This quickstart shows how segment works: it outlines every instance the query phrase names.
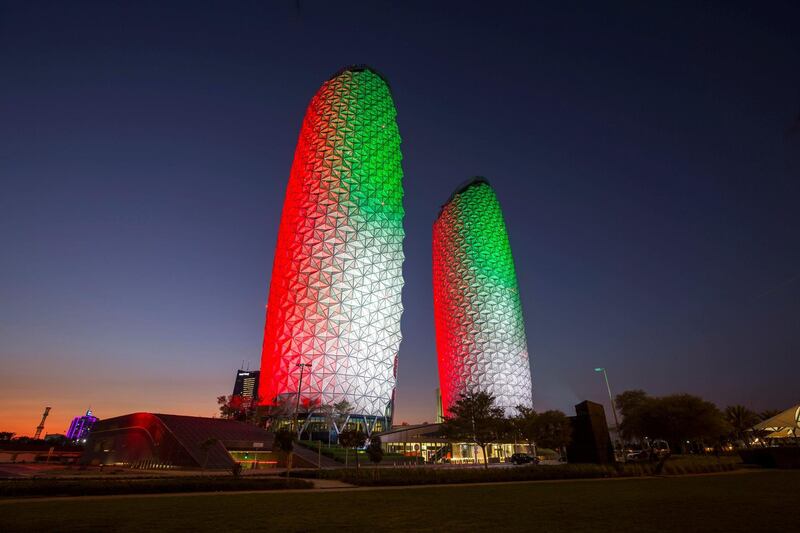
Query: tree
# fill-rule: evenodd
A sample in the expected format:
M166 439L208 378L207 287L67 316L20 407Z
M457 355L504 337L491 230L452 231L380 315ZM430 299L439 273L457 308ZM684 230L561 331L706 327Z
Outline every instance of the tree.
M535 425L538 415L534 409L530 407L520 405L516 407L517 411L517 415L513 417L511 421L513 430L521 439L527 442L531 455L536 455L536 430Z
M686 441L710 439L717 440L730 432L730 428L721 412L714 404L699 397L687 394L676 394L660 397L651 397L642 391L627 391L617 397L617 403L623 415L621 431L625 438L662 438L668 441L671 447L678 450L684 449Z
M653 424L650 429L660 429L665 439L671 444L677 444L678 449L684 449L683 444L688 440L718 440L723 436L729 433L730 429L719 409L712 403L704 400L699 397L687 394L677 394L658 398L656 402L657 411L653 413L651 423Z
M15 434L14 432L0 432L0 441L8 441L12 439Z
M549 410L538 414L534 419L532 426L534 439L537 445L543 447L561 451L571 442L572 426L569 419L563 412L556 410Z
M382 448L382 444L381 440L379 436L375 435L370 439L368 447L366 448L366 452L371 462L372 462L376 465L382 461L384 453Z
M764 421L769 419L781 413L781 411L776 409L768 409L758 413L759 421Z
M486 392L461 394L459 398L449 409L450 415L445 417L442 426L442 430L445 436L453 440L470 442L480 447L483 453L484 465L488 469L487 446L498 439L500 435L506 427L504 423L504 413L502 408L496 406L494 397Z
M218 396L217 401L219 408L221 418L230 419L249 423L259 425L267 415L268 411L268 406L261 405L262 401L261 397L246 397L239 395L231 395L227 396Z
M210 449L219 441L214 438L208 438L199 444L201 449L204 453L204 458L202 466L202 470L205 471L209 457Z
M298 439L300 439L304 430L308 427L307 424L310 423L312 414L318 412L321 404L320 399L314 399L302 398L298 406L296 402L293 408L292 423L295 424L295 429L297 433ZM299 415L301 414L305 414L305 422L301 423Z
M623 438L628 440L640 438L646 436L643 427L644 423L642 417L646 411L645 407L652 399L645 391L637 389L624 392L616 396L615 401L616 407L623 419L619 428L619 433Z
M337 432L341 433L345 426L349 416L353 412L354 408L347 400L343 400L333 405L335 427Z
M237 420L244 417L244 410L242 406L242 397L238 395L223 396L217 396L217 401L219 408L221 418Z
M629 390L617 395L615 399L615 404L621 416L628 414L633 410L637 408L651 398L648 395L645 391L638 389Z
M745 446L749 446L746 439L745 432L760 421L759 415L742 405L733 405L727 407L724 412L725 419L732 429L732 434L735 439L745 441Z
M275 398L271 404L263 405L264 426L269 428L274 426L278 426L281 421L291 420L294 407L294 404L291 400L290 395L280 395Z
M273 447L283 452L286 456L287 472L291 472L293 456L294 441L296 440L296 433L290 429L283 428L275 432Z
M350 448L357 449L363 447L366 442L366 434L362 431L358 429L345 429L339 433L339 442L340 446L344 447L346 451L346 467L348 463L349 451ZM359 468L358 454L356 450L356 467Z

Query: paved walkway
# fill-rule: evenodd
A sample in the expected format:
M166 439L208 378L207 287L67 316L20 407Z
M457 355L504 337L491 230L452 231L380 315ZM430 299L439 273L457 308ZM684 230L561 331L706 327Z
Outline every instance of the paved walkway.
M605 478L543 480L467 483L411 485L385 486L354 486L337 480L317 479L309 479L314 485L313 489L225 491L168 493L162 494L131 494L51 497L30 497L10 499L0 499L0 505L33 503L47 501L73 501L102 500L132 498L161 498L193 496L236 496L246 494L278 494L297 493L302 494L328 492L339 492L346 491L350 492L373 491L410 490L464 487L526 484L599 483L617 482L621 483L634 480L653 480L692 477L723 476L775 472L775 469L752 469L748 468L719 473L689 474L678 476L641 476Z
M359 488L355 486L338 480L332 479L309 479L314 485L314 489L323 489L327 490L332 489L348 489Z

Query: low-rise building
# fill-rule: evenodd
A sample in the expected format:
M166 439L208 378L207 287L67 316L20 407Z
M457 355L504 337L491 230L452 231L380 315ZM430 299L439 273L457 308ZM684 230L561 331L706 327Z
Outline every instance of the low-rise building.
M396 454L418 458L422 463L483 464L483 452L480 446L466 442L455 442L445 437L442 433L442 424L436 424L427 424L396 426L390 430L377 434L381 439L383 449L387 453ZM489 463L497 463L506 462L515 453L528 452L528 446L522 443L506 442L504 443L494 443L487 446L487 455Z
M277 466L280 456L272 452L273 435L259 427L232 420L176 415L139 412L103 420L95 424L89 436L81 462L88 465L111 465L150 469L191 468L230 469L236 461L246 468L265 468Z

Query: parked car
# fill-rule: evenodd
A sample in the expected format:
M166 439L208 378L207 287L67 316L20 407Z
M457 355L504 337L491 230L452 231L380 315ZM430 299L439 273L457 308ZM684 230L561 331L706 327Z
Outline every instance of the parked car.
M625 462L645 462L651 460L650 451L648 450L628 450L625 455Z
M659 439L644 442L643 448L637 449L627 449L625 455L625 462L639 462L656 461L670 456L671 453L668 442Z
M671 451L668 443L664 440L659 439L655 439L650 442L650 448L653 455L658 459L669 457L671 455Z
M539 462L538 458L532 456L526 453L514 453L510 458L510 462L516 465L525 464L538 464Z

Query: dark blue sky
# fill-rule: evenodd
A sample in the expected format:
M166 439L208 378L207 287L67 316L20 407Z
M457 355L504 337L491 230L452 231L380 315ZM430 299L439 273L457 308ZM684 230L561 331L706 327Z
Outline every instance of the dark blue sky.
M1 3L0 11L0 205L0 421L11 430L32 432L44 404L53 405L53 431L90 404L102 418L138 409L211 415L218 395L228 392L242 359L258 366L267 291L283 196L304 109L321 82L345 64L368 63L383 73L392 85L403 142L407 219L403 338L400 352L397 421L432 421L437 380L430 272L431 225L440 206L456 186L477 173L490 179L503 206L517 265L531 351L536 407L568 410L580 399L604 400L604 386L592 367L606 365L616 391L639 387L656 394L686 390L719 402L780 409L797 400L797 364L800 347L800 47L797 4L776 2L760 9L726 2L654 7L637 2L538 5L494 2L490 8L450 5L288 1L272 2Z

